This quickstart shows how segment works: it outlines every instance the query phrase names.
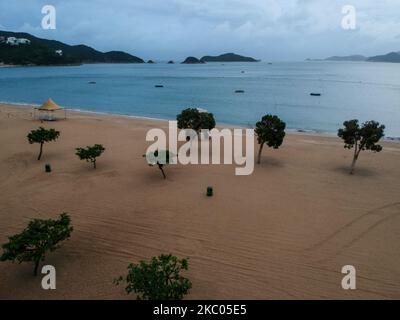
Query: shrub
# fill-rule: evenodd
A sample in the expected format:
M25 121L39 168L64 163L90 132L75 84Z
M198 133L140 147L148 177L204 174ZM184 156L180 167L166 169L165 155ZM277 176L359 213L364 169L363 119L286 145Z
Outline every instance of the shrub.
M115 284L119 284L124 280L127 284L125 289L128 295L133 292L137 294L137 300L182 300L192 287L192 283L186 278L181 275L181 272L189 269L188 259L180 259L170 254L168 255L161 255L158 257L153 257L150 262L141 261L138 265L130 264L128 267L128 274L125 278L121 276L120 278L115 280Z
M93 146L88 146L85 148L76 148L76 154L81 160L85 160L88 162L92 162L94 169L96 169L97 168L96 163L97 158L101 156L105 149L102 145L98 144L97 144Z
M34 275L36 276L40 261L43 261L47 252L52 252L60 247L59 243L69 238L74 228L70 225L71 220L67 214L63 213L58 220L54 220L50 219L46 220L39 219L35 219L28 223L28 227L19 234L9 237L9 242L1 246L4 251L0 258L0 261L5 261L9 260L14 262L17 261L20 263L25 262L34 262Z

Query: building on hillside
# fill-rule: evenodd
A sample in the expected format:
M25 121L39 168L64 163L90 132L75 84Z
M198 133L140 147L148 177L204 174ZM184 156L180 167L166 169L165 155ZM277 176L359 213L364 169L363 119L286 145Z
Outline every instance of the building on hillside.
M61 50L55 50L55 52L58 56L62 56L63 55L63 51Z
M31 44L31 41L28 39L24 38L20 38L18 39L17 40L18 44L22 44L29 45Z
M13 46L17 46L21 44L24 45L30 45L31 41L25 38L22 38L8 37L6 41L6 44Z
M17 38L13 37L8 37L6 41L6 44L11 45L18 45L18 43Z
M4 36L0 36L0 43L4 43L6 40Z

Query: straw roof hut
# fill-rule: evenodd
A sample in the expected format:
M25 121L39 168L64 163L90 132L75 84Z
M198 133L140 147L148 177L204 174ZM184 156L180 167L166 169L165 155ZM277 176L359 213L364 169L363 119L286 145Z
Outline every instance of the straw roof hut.
M52 121L54 121L58 119L54 116L54 112L64 110L64 119L66 119L66 110L62 107L57 104L50 98L45 102L43 103L41 107L35 108L35 110L38 110L39 114L39 120ZM35 111L34 114L35 119L35 115Z

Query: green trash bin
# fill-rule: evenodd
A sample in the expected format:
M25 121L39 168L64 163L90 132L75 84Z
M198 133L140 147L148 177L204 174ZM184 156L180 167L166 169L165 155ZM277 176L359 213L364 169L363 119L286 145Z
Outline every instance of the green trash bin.
M214 193L213 187L209 186L207 189L207 197L211 197L215 194Z
M50 164L46 164L45 167L45 171L46 173L50 173L52 171L51 166Z

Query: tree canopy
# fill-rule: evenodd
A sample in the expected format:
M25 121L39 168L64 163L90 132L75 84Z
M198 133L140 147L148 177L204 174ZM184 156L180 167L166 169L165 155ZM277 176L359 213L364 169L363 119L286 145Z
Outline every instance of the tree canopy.
M262 162L261 161L261 157L262 151L264 144L267 144L267 146L272 148L277 149L282 145L285 135L286 123L281 120L278 116L274 115L265 115L260 121L256 123L255 134L256 132L258 142L260 146L258 157L258 163Z
M157 166L160 170L161 171L164 178L165 179L166 179L166 175L164 171L164 166L170 164L172 159L176 156L171 152L168 150L156 150L153 152L149 152L148 154L144 155L149 166Z
M85 148L76 148L76 154L81 160L85 160L88 162L92 162L95 170L96 168L96 164L97 158L101 156L105 149L101 144L96 144L93 146L88 146Z
M142 261L138 264L130 264L128 267L128 275L125 277L121 277L115 281L118 284L125 280L127 285L125 289L128 294L133 292L137 294L137 300L181 300L188 293L192 286L191 281L181 275L182 271L187 271L189 267L188 259L180 259L170 254L168 255L161 255L158 257L153 257L150 262Z
M343 146L347 149L354 149L354 153L353 160L350 173L353 174L354 173L355 165L360 155L361 151L368 150L375 152L382 152L383 147L377 143L384 137L385 126L375 121L368 121L363 123L360 127L359 120L355 119L353 120L345 121L343 124L344 128L338 129L338 136L343 139L345 145Z
M180 129L191 129L199 133L202 129L206 129L211 130L215 128L216 124L213 113L201 112L195 108L184 109L177 117L178 127Z
M40 261L43 261L47 252L52 252L60 247L60 242L69 238L73 229L70 218L67 214L63 213L58 220L54 220L50 219L46 220L40 219L35 219L28 223L28 227L19 234L9 237L9 242L2 245L3 253L0 258L0 261L5 261L9 260L13 262L34 262L34 275L36 276Z
M60 132L55 130L56 129L46 129L42 127L38 127L40 128L36 130L32 130L27 136L28 140L30 144L39 143L40 145L40 150L38 158L38 160L40 160L42 155L44 142L45 143L53 141L54 141L58 139L60 135Z

